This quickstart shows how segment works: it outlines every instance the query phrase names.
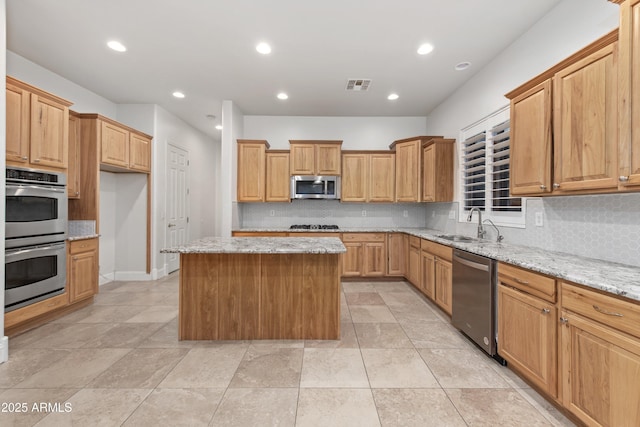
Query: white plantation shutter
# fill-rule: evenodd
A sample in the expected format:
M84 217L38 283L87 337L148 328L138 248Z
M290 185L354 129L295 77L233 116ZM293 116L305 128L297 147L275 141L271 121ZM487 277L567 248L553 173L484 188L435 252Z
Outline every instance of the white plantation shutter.
M491 165L490 178L492 195L491 196L491 210L498 212L517 212L521 211L521 198L517 197L510 197L509 190L510 166L510 121L508 120L495 126L490 130L491 140Z
M463 164L462 171L464 202L465 210L469 210L473 207L477 207L483 210L485 209L486 177L486 132L482 132L469 138L463 142L462 147Z

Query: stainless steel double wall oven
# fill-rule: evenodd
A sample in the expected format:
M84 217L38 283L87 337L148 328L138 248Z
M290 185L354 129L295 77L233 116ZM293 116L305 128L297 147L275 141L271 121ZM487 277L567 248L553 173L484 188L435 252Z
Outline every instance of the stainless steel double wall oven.
M66 281L66 243L68 214L67 210L66 175L62 173L7 167L6 172L5 269L5 313L60 294L64 292Z

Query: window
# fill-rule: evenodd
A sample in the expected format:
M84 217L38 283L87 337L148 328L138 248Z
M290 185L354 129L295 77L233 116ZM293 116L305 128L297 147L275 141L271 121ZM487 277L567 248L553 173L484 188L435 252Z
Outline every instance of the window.
M476 207L482 211L485 218L489 218L497 224L518 227L524 227L524 212L522 199L518 197L511 197L509 193L509 175L510 133L509 110L507 106L481 120L461 130L460 156L461 186L460 221L465 221L471 208Z

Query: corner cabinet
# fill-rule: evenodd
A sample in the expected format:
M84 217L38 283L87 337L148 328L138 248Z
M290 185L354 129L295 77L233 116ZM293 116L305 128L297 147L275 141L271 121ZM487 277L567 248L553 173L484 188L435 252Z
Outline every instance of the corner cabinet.
M70 241L68 247L68 284L69 302L73 303L91 297L98 293L98 238L92 239Z
M442 138L442 136L416 136L418 137L409 138L396 141L390 145L390 149L394 151L396 155L395 180L395 202L420 202L422 198L422 144L434 138Z
M423 143L422 148L422 196L421 200L424 202L448 202L453 201L454 189L454 139L449 139L435 138L431 140Z
M71 103L67 101L11 77L6 76L6 165L49 170L66 170L68 162L69 107Z
M290 175L321 175L338 176L341 172L341 149L342 141L302 140L290 140Z
M270 147L267 141L261 140L238 140L237 162L237 202L265 202L265 191L266 169L265 165L266 155L266 149Z

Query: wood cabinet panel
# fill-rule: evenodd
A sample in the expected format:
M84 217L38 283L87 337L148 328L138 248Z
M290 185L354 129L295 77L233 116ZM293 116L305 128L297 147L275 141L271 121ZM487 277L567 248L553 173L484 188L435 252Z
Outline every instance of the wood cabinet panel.
M80 127L80 119L74 114L70 113L69 118L68 156L67 183L67 192L69 199L76 199L80 197L81 160Z
M408 243L408 236L402 233L389 233L387 237L388 259L388 269L387 271L389 276L405 276L407 268L406 267L407 263Z
M422 156L422 175L423 179L422 186L422 196L421 200L427 202L438 202L453 201L453 184L454 144L455 140L449 139L436 138L423 143Z
M252 140L238 140L237 191L237 202L265 202L265 187L266 171L265 166L266 160L266 149L269 145L266 141Z
M362 276L363 272L363 245L359 242L344 242L347 252L342 255L342 277L355 277Z
M342 179L341 202L393 202L395 189L395 153L365 152L345 152L342 156Z
M395 148L396 156L396 202L419 202L421 193L421 177L420 173L421 159L421 140L405 142L396 144Z
M557 397L557 318L557 310L553 304L500 284L498 288L498 353L529 380L553 397Z
M290 202L290 177L289 170L290 160L288 151L267 151L266 156L266 190L265 201L270 202Z
M551 160L552 146L552 89L551 78L543 82L512 99L510 109L511 142L510 147L510 194L515 195L533 195L547 193L552 190L551 172L552 168Z
M369 155L362 153L355 154L342 154L341 202L365 202L368 200L369 168Z
M30 103L30 92L19 86L12 83L11 80L7 79L6 86L6 160L8 164L19 165L25 165L29 163Z
M290 175L315 175L315 149L314 145L308 144L300 144L290 143Z
M341 171L341 145L335 144L325 144L319 143L315 145L315 174L323 176L326 175L340 175Z
M371 153L369 160L368 202L393 202L395 199L395 153Z
M340 175L341 171L341 147L342 141L338 141L290 140L290 175Z
M556 282L554 278L549 277L501 262L498 266L499 281L505 285L519 289L525 292L550 302L555 303L557 294L556 289Z
M421 277L421 255L420 248L410 245L409 248L408 264L407 271L407 277L408 281L416 287L420 289Z
M69 286L68 290L69 296L69 302L72 303L91 297L98 293L98 243L97 239L89 239L69 242L68 268L69 276L68 280Z
M558 72L554 78L554 190L567 191L617 188L618 159L617 74L617 43L613 43Z
M435 299L436 287L435 282L436 278L435 267L435 263L436 257L432 254L425 251L421 251L421 284L420 289L429 299L433 300Z
M436 258L435 265L435 297L434 302L442 308L447 314L452 315L452 263L440 258Z
M124 168L128 168L129 164L129 136L130 134L128 130L108 122L102 120L101 125L101 157L100 162L106 164Z
M129 168L135 170L142 172L151 172L151 139L134 133L130 133L129 160Z
M363 276L368 277L381 277L386 276L387 267L386 248L386 242L369 242L363 243Z
M262 281L260 295L261 307L260 314L261 336L266 339L303 339L303 289L295 278L302 277L304 265L293 255L270 255L266 254L262 256L261 271Z

